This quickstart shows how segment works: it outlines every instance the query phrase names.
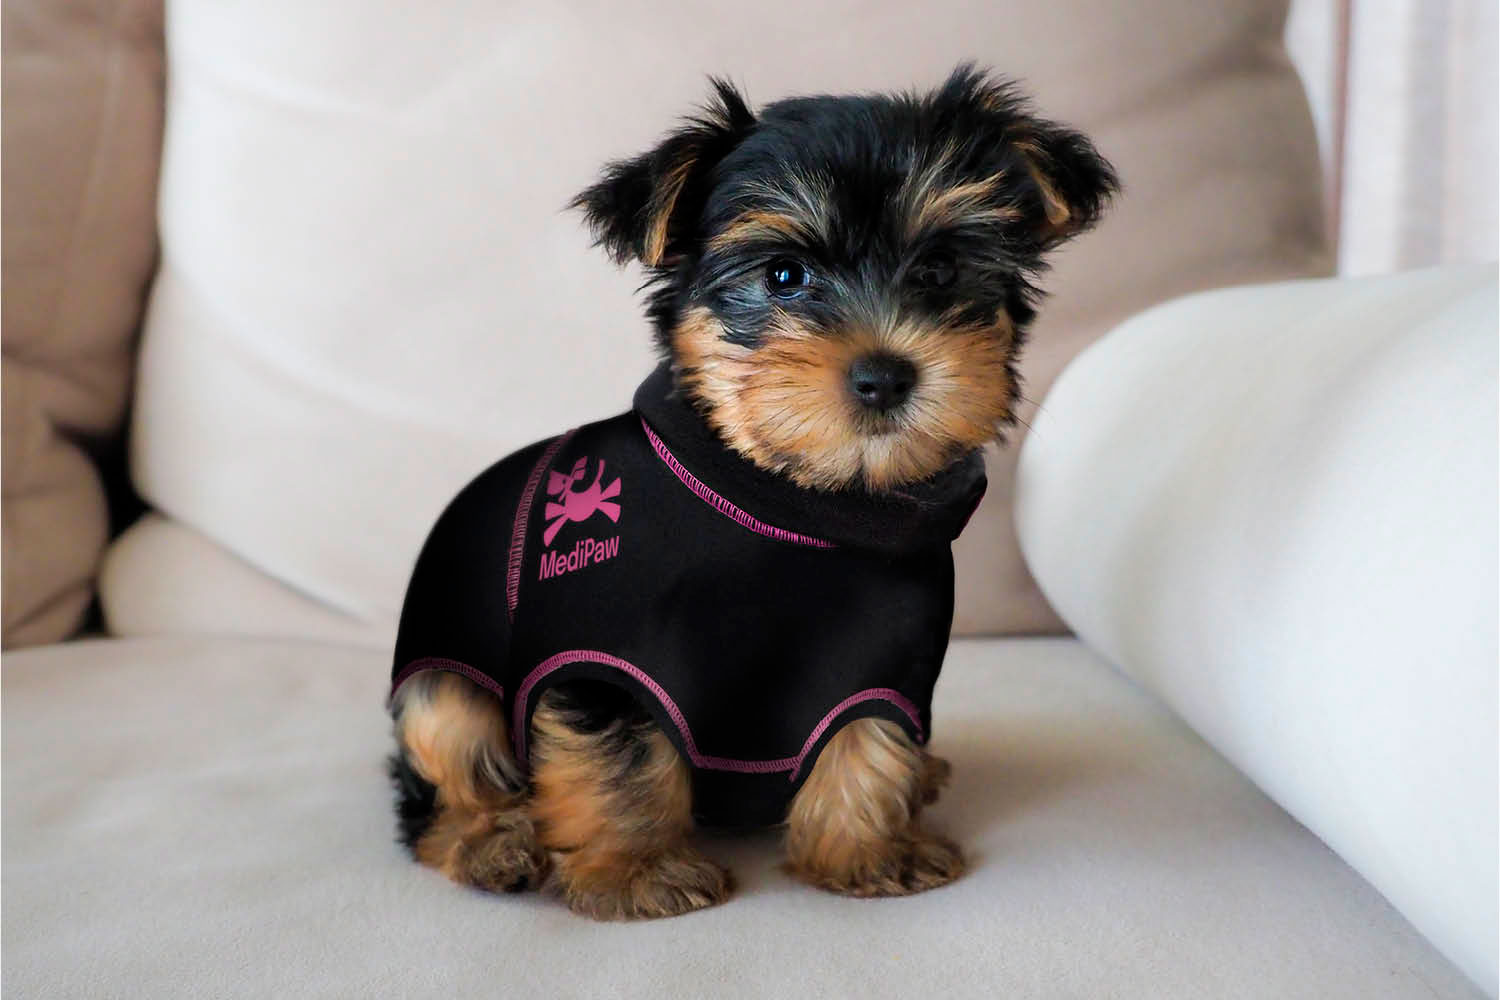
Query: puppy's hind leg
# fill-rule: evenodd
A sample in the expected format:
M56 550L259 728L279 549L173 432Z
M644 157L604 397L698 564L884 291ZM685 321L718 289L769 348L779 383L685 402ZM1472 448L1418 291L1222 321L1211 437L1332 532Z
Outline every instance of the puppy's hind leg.
M398 691L393 711L398 748L390 761L390 773L397 792L401 838L418 861L442 872L457 883L491 891L519 891L539 885L546 871L546 853L540 848L526 805L526 781L510 752L503 710L498 698L459 674L431 670L411 678Z

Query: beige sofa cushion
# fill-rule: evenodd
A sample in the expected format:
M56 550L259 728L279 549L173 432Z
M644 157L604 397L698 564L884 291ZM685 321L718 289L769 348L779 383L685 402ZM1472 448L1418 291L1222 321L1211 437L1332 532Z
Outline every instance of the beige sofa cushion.
M162 125L161 0L7 0L3 15L3 524L3 641L7 647L62 639L78 626L92 594L94 574L108 534L108 514L98 475L80 443L100 443L119 430L132 375L134 342L155 257L155 194Z
M1026 368L1030 396L1039 398L1064 362L1114 323L1146 305L1195 288L1326 271L1313 132L1299 83L1280 45L1285 0L1158 0L1130 5L1080 0L986 8L965 4L759 4L753 11L722 1L607 5L451 6L345 0L240 4L185 0L170 7L171 90L163 201L164 256L142 361L135 439L138 487L165 512L300 591L389 631L418 545L443 503L480 468L522 444L622 409L651 364L648 333L633 294L640 275L614 271L562 206L610 158L640 151L706 94L705 73L728 73L758 102L799 91L931 87L966 56L1025 78L1046 112L1086 128L1121 169L1127 192L1102 227L1061 256ZM991 456L991 494L958 547L960 631L1033 631L1060 627L1023 567L1010 524L1012 449Z
M728 904L664 922L599 923L571 915L557 898L464 891L408 857L395 841L391 797L379 764L390 723L378 709L388 674L384 654L321 642L174 638L71 643L7 658L4 713L4 981L6 1000L364 1000L592 998L632 1000L1479 1000L1481 994L1360 877L1158 704L1072 639L963 640L955 644L933 707L935 749L953 762L953 782L925 817L967 849L970 870L952 886L897 901L843 898L799 884L782 872L776 833L704 835L703 850L735 871L738 889Z

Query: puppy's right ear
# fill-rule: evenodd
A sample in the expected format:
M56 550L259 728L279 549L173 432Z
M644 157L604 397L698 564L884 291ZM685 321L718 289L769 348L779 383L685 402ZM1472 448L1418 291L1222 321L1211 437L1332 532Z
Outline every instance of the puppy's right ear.
M727 80L711 79L716 95L698 116L690 119L656 148L636 158L612 162L605 167L601 180L575 197L568 207L582 209L596 240L618 264L637 258L650 268L668 267L681 255L708 193L705 182L709 169L733 149L754 126L756 121L739 92Z

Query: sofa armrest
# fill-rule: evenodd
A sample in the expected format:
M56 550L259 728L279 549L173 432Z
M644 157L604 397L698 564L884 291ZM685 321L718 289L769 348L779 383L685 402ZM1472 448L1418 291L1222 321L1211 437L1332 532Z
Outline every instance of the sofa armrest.
M1199 733L1355 867L1493 997L1496 990L1497 698L1496 271L1485 265L1363 279L1298 282L1218 291L1176 301L1133 318L1075 360L1047 397L1021 459L1016 513L1023 552L1050 602L1083 639L1180 713Z
M93 598L95 574L111 525L106 483L125 493L124 476L94 465L99 451L118 459L135 361L136 337L156 259L155 197L164 115L162 0L14 0L3 5L3 250L0 254L0 280L3 284L3 452L0 456L3 504L0 642L7 648L62 640L80 628Z

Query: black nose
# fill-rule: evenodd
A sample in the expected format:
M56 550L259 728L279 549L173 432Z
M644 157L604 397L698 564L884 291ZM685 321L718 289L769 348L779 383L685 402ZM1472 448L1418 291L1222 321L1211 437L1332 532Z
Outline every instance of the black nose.
M883 412L899 407L906 401L917 381L916 367L904 359L885 355L869 355L856 360L849 369L849 382L857 399L865 406Z

